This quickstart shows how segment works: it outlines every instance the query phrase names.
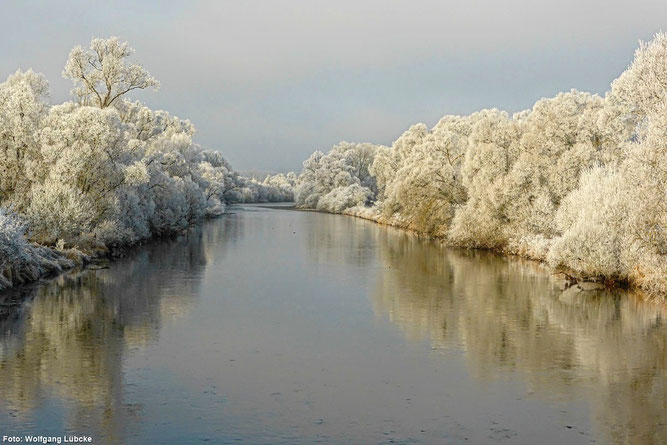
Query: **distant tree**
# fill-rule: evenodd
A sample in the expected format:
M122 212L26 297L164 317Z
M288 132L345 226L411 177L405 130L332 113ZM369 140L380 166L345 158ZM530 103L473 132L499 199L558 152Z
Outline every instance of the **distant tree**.
M63 72L64 77L72 80L76 86L72 91L84 105L94 105L100 108L105 108L111 105L123 95L135 89L158 88L160 83L146 71L140 64L130 63L126 60L134 51L127 42L121 42L118 37L112 37L107 39L93 38L90 44L90 50L84 50L81 46L77 46L71 50Z
M310 156L304 163L303 171L298 180L294 196L297 206L339 212L347 208L359 205L363 205L375 198L377 191L376 181L369 171L379 146L367 143L357 143L341 142L330 150L327 154L317 151Z

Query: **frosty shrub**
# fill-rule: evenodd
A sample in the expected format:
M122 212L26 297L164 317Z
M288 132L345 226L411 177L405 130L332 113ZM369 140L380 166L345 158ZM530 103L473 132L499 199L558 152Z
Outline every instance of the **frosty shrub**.
M60 253L50 249L30 244L24 236L28 228L26 223L12 211L6 208L0 208L0 290L37 279L42 275L59 271L65 268L71 267L76 263L67 258L64 252Z
M562 234L555 241L548 255L549 262L554 266L563 265L579 273L595 277L620 278L627 278L628 263L627 252L631 241L629 237L627 216L630 204L630 198L623 175L615 170L598 167L584 173L581 178L581 185L567 197L559 209L556 219L557 228Z
M0 208L0 269L9 264L20 263L26 259L26 252L30 246L24 235L27 230L27 224L23 221L15 214L4 208Z
M368 188L355 183L347 186L337 187L325 195L320 198L317 204L317 209L327 211L333 213L339 213L346 209L356 206L361 206L367 203L372 196L372 191Z

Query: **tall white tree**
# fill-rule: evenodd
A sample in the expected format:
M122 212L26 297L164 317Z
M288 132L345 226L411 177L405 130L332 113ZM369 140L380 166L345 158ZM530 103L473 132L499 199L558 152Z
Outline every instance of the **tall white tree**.
M64 77L72 80L76 86L72 91L79 99L82 104L89 105L94 105L100 108L105 108L113 104L125 94L133 90L159 87L159 82L153 77L140 64L131 63L127 60L134 52L127 42L123 42L117 37L111 37L107 39L95 38L91 40L89 50L85 50L81 46L77 46L71 50L63 72Z

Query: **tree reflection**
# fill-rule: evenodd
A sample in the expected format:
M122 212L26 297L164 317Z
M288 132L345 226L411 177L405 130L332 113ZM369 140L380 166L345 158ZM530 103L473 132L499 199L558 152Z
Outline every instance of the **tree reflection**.
M465 349L472 373L482 379L494 378L501 369L515 370L523 374L530 390L564 396L587 388L594 412L593 416L612 443L667 443L666 409L667 331L662 320L667 314L665 306L647 303L632 295L599 290L581 292L573 288L566 289L538 263L481 252L448 249L419 239L407 233L389 229L381 232L378 247L382 269L373 298L376 312L385 314L412 338L428 338L435 349L459 345Z
M307 253L314 264L323 264L365 266L374 260L375 256L374 245L374 240L377 234L376 228L367 221L344 216L312 212L307 214L301 219L303 226L298 228L306 230Z
M123 385L123 361L128 352L156 340L162 323L171 318L186 315L199 293L200 279L207 263L207 252L201 229L192 231L187 236L175 241L156 242L135 250L130 258L117 262L109 270L91 270L65 275L29 292L27 301L0 321L0 401L0 405L18 419L15 427L27 425L44 398L55 397L73 402L65 420L65 428L69 431L89 434L107 443L121 443L141 416L141 406L125 400ZM214 227L205 236L216 236Z

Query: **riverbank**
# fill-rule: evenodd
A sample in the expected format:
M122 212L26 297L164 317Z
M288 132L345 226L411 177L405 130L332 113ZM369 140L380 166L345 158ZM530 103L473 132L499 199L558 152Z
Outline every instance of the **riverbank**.
M631 291L646 300L658 301L664 304L667 300L663 295L648 294L639 286L631 280L620 280L607 277L590 277L582 276L573 270L561 267L555 268L549 266L544 257L532 255L530 250L490 249L473 248L473 250L483 250L495 252L502 255L516 256L539 262L555 274L562 276L566 286L583 291L595 289L602 289ZM385 225L408 231L421 238L436 240L450 247L465 248L467 247L449 243L445 237L429 235L412 226L397 214L387 217L376 207L368 207L356 206L343 210L340 214L354 217L374 222L380 225Z
M33 244L29 244L21 253L21 258L13 262L3 261L0 266L0 291L6 290L37 281L41 279L54 276L70 269L88 264L91 261L89 256L75 249L61 250Z
M74 248L67 249L61 244L56 247L47 247L30 241L27 236L28 224L15 213L7 209L0 208L0 291L36 281L43 277L55 275L65 270L85 264L90 261L90 256Z

